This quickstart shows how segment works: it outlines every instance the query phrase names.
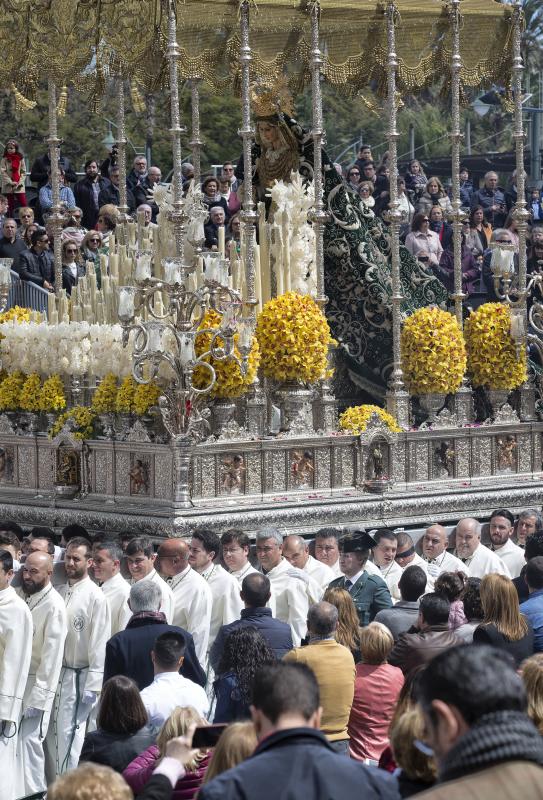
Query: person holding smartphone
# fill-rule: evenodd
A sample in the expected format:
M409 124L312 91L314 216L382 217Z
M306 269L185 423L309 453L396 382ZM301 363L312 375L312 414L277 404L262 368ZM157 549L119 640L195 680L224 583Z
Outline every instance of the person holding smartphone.
M438 266L443 250L438 234L430 229L430 220L428 214L419 211L414 217L411 226L411 231L406 238L405 245L409 252L421 262L425 265L434 266Z

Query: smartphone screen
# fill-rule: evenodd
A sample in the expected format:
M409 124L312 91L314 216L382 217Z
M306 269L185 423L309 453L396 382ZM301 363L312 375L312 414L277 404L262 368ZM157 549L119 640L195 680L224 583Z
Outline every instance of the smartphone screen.
M216 745L222 733L227 726L226 723L225 723L196 727L193 738L192 746L195 748L210 748Z

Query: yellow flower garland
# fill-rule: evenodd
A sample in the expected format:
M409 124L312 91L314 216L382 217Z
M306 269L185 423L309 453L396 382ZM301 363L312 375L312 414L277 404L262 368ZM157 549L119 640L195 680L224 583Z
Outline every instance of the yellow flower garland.
M152 382L148 384L137 384L134 393L134 410L136 414L141 416L147 413L151 407L156 406L162 392L159 386Z
M327 372L328 346L332 341L327 320L317 303L308 295L301 295L295 292L288 292L267 302L258 316L256 333L262 357L262 367L265 375L279 381L297 381L307 383L314 383L324 377Z
M108 373L101 381L94 393L91 407L94 412L99 413L110 413L115 411L117 398L117 377L112 373Z
M379 406L368 404L364 404L358 406L350 407L339 416L339 428L350 433L357 435L365 431L369 421L373 414L377 414L392 432L402 432L393 416Z
M246 392L254 380L260 361L260 353L257 340L254 336L249 356L247 373L243 375L239 366L234 360L220 361L209 356L204 359L215 369L216 381L209 394L209 398L235 398ZM196 335L195 348L198 358L210 349L212 333L200 333ZM206 312L199 329L217 329L220 325L221 319L218 313L210 309ZM209 383L209 371L203 368L195 368L193 376L194 385L198 388L202 388ZM241 354L237 346L239 337L237 333L234 337L234 353L241 362ZM218 344L222 345L222 340L219 339Z
M116 398L115 410L119 413L129 413L134 412L134 395L137 385L133 377L130 375L124 378L118 390Z
M75 439L82 440L87 440L93 438L93 427L94 415L91 409L83 406L77 406L65 412L59 416L49 431L49 437L54 438L58 435L67 421L71 419L75 422L73 435Z
M460 387L466 368L466 351L461 330L454 315L435 307L425 307L417 310L405 321L401 334L401 351L402 367L407 388L412 395L420 395L430 393L454 394Z
M485 303L471 314L465 325L465 336L468 360L468 372L474 387L482 386L491 389L511 390L520 386L527 379L527 364L526 353L523 348L517 357L515 344L510 334L511 315L508 306L502 303Z
M20 409L20 403L21 393L26 377L21 371L16 371L7 375L0 386L0 411L15 411Z
M58 411L66 408L66 399L64 389L64 385L60 376L57 374L46 379L43 384L40 396L39 406L41 411L50 412Z
M22 387L20 397L20 408L24 411L33 412L37 412L41 410L40 405L40 398L42 386L40 377L37 373L33 373L27 377Z

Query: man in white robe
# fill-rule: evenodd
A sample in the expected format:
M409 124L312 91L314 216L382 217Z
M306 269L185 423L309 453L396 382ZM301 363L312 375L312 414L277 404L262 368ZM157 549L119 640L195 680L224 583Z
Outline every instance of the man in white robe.
M340 551L339 547L340 531L334 528L322 528L317 531L315 535L315 556L317 560L332 569L335 579L342 576L340 565Z
M173 624L180 627L192 634L197 657L205 671L206 665L213 600L211 590L207 582L188 564L189 550L189 544L181 538L171 538L163 541L159 548L157 558L159 568L161 573L166 579L174 597L174 611Z
M514 531L514 517L511 512L505 509L501 509L493 512L490 517L489 532L493 552L501 559L508 569L512 578L516 578L520 576L522 570L526 563L524 556L524 550L513 542L512 538Z
M102 687L105 652L105 647L110 635L111 625L107 600L100 588L90 579L89 570L92 566L91 544L83 538L74 538L68 543L64 562L69 582L58 590L66 605L68 628L61 671L45 744L46 760L46 775L48 782L77 766L84 738L87 721L98 698Z
M238 581L240 588L245 577L250 574L258 571L251 563L249 559L250 545L249 537L241 530L233 529L225 532L221 537L221 556L230 574L234 576Z
M131 616L131 612L128 606L128 599L130 591L130 585L121 574L121 563L123 555L120 545L113 541L105 541L95 545L93 552L93 574L108 602L111 624L111 637L125 628Z
M220 628L224 625L239 619L243 605L240 595L240 588L237 579L228 573L221 565L214 562L220 551L220 539L214 532L208 529L202 528L194 531L189 547L189 556L188 561L192 568L202 576L209 586L212 596L212 607L208 648L210 649Z
M160 611L165 614L167 623L172 625L174 614L174 597L171 589L156 571L154 564L156 557L151 539L144 536L130 540L125 550L126 563L131 576L131 584L143 579L150 580L160 586L163 600Z
M11 553L1 549L0 554L0 797L4 800L14 800L18 795L16 788L16 763L17 735L25 687L30 666L32 650L32 616L26 605L10 585L13 574L13 559Z
M466 572L465 564L453 554L447 551L449 544L449 538L446 530L441 524L434 524L427 528L422 538L422 552L423 558L426 564L428 575L435 581L442 572L454 572L459 571Z
M322 595L330 582L336 578L333 570L327 565L310 556L308 542L298 535L292 534L285 537L283 543L283 555L292 566L305 571L321 590L321 595L315 602L320 602Z
M464 564L464 569L470 577L482 578L488 574L497 573L512 578L509 570L499 556L481 543L481 527L478 521L472 518L462 518L456 526L456 554Z
M434 578L428 574L428 564L416 553L414 543L412 537L402 530L396 534L397 538L397 550L395 560L402 570L402 573L409 566L415 565L421 567L427 576L427 583L425 593L433 592L434 588Z
M32 616L33 630L31 663L23 699L23 713L19 728L17 748L17 797L26 797L46 790L45 771L45 758L43 741L47 733L51 710L60 674L67 630L67 616L64 601L52 585L53 561L47 553L35 552L28 555L22 567L22 586L17 591L20 597L25 601Z
M256 537L256 552L264 574L268 577L274 592L276 605L276 617L290 625L294 646L299 646L307 631L307 614L309 606L315 602L312 598L314 584L309 575L291 565L282 555L283 547L283 536L278 529L270 527L259 530Z
M373 549L373 562L379 568L380 576L386 583L394 603L401 599L401 595L398 584L402 574L402 569L395 561L397 549L397 540L396 535L392 530L385 528L382 528L368 532L378 544Z

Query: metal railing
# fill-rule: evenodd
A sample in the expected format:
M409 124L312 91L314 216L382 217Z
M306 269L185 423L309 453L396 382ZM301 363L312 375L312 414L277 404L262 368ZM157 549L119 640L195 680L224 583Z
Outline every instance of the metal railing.
M16 306L27 308L43 313L47 313L49 292L43 288L32 282L22 280L16 272L11 269L11 285L8 297L7 310Z

